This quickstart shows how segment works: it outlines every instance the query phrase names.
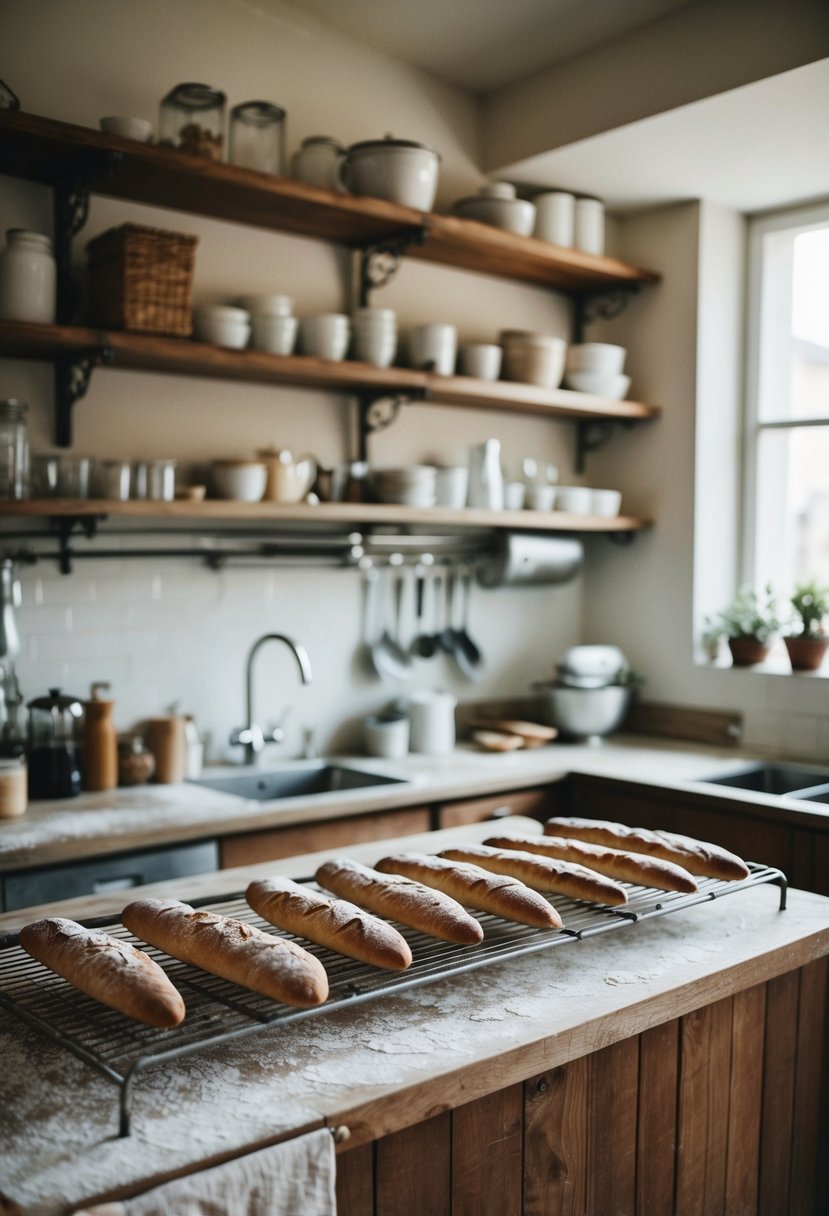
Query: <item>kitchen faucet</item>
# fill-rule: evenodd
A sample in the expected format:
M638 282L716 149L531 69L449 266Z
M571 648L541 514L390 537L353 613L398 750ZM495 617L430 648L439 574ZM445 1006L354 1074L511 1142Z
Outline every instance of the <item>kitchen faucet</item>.
M244 764L254 764L257 756L268 743L281 743L285 737L281 724L265 732L254 719L253 706L253 671L256 655L267 642L276 641L284 643L293 653L298 665L302 685L309 685L312 679L312 673L309 658L305 649L286 635L278 633L270 633L261 636L252 646L247 658L245 684L246 708L246 725L231 734L230 742L232 746L242 745L245 749ZM287 713L282 718L283 723Z

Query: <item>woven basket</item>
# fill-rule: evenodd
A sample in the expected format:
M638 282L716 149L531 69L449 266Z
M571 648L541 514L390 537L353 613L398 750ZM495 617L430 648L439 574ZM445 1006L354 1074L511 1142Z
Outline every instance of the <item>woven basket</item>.
M189 336L192 329L191 299L196 237L128 223L103 233L88 243L90 291L90 324L103 327L138 332L180 336Z

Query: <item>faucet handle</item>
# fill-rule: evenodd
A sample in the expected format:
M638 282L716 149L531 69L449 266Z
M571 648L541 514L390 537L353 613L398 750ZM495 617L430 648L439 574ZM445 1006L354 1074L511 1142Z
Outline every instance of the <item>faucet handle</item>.
M278 744L283 742L285 737L285 731L284 726L293 710L293 705L288 705L284 710L279 719L273 725L269 725L264 735L264 742Z
M264 748L265 739L261 728L256 723L248 727L238 728L233 731L230 736L230 745L251 747L254 752L259 752Z

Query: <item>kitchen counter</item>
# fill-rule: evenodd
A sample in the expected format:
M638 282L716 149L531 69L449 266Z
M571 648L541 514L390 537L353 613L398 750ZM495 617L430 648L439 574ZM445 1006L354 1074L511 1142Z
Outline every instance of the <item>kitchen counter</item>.
M747 757L725 749L619 734L597 747L584 744L557 744L539 749L502 754L484 753L460 746L448 757L413 756L391 762L360 756L342 759L363 769L405 777L405 783L283 799L276 802L257 802L193 785L149 786L83 795L75 799L31 804L23 818L0 822L0 872L206 838L345 817L526 788L557 781L569 773L599 774L681 789ZM778 809L782 802L791 816L813 819L829 817L829 806L754 795L719 787L718 796Z
M787 911L779 911L779 889L768 884L596 937L425 985L354 1008L276 1028L140 1074L135 1085L133 1135L118 1141L116 1087L6 1013L0 1015L0 1050L4 1064L0 1090L0 1191L33 1216L65 1212L83 1201L139 1192L155 1182L325 1124L350 1127L349 1150L618 1042L809 965L829 953L829 899L792 890ZM489 823L353 848L348 853L369 863L398 847L435 849L457 840L480 840L492 830ZM263 869L259 866L157 885L141 893L183 897L240 889ZM77 917L121 909L125 896L104 895L38 910ZM267 873L308 874L327 853L268 863ZM0 916L0 932L20 925L21 913ZM538 824L516 818L515 828L539 831Z

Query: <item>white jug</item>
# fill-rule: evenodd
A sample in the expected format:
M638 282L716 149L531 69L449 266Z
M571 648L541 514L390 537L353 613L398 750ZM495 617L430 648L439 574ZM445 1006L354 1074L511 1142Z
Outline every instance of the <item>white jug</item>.
M429 755L444 755L452 752L455 744L455 721L454 712L458 700L450 693L428 690L417 690L408 699L407 709L410 725L409 751Z
M504 506L504 480L500 458L500 440L491 438L471 450L469 462L469 480L467 506L494 510L502 510Z

